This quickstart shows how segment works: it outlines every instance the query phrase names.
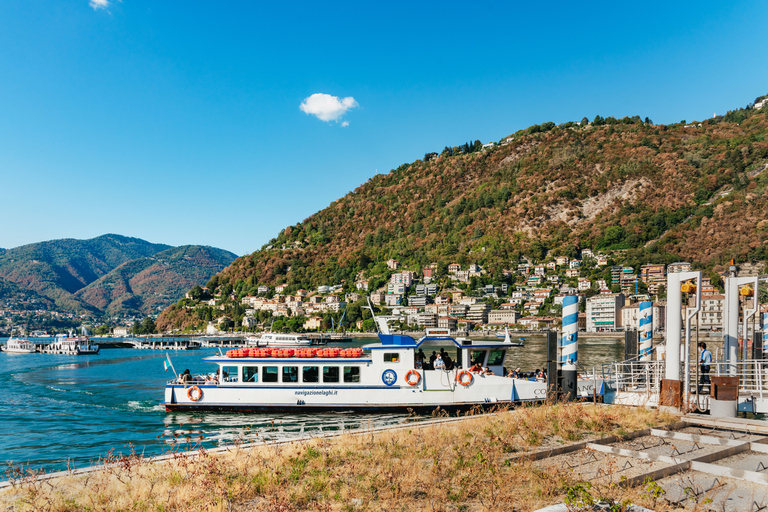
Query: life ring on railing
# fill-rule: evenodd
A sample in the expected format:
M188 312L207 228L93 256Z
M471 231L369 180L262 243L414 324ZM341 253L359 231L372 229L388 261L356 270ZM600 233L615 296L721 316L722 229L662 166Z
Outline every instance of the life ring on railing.
M194 385L189 388L188 387L187 393L188 397L190 400L195 402L201 399L203 394L202 390L196 385Z
M421 379L421 377L420 373L415 370L412 369L407 372L405 378L406 383L410 385L410 386L414 386L418 385ZM414 376L415 374L415 380L411 380L411 377Z
M456 378L459 383L464 386L469 386L472 382L474 378L471 372L463 370L458 373Z

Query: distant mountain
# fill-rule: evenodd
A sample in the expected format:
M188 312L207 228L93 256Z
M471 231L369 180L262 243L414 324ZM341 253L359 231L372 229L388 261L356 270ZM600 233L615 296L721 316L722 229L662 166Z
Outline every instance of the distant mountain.
M69 311L99 314L106 311L147 312L154 309L164 301L169 303L183 296L184 290L206 281L210 275L225 268L237 255L217 249L192 246L176 248L163 244L155 244L139 239L110 234L87 240L62 239L31 244L7 250L0 255L0 278L55 301L56 307ZM163 287L162 278L166 273L169 279L167 287ZM96 282L103 282L105 290ZM113 275L118 268L123 269Z
M185 292L196 285L202 285L212 276L230 264L237 257L233 253L212 247L190 246L183 246L169 249L147 257L132 260L122 264L107 274L78 291L75 296L85 302L110 314L146 314L155 313L184 296Z
M768 259L768 110L750 106L699 122L656 125L650 119L602 117L557 125L548 122L521 130L485 147L480 141L447 148L373 178L307 219L284 230L259 251L239 258L211 282L237 291L237 295L256 294L258 285L285 284L286 294L297 289L340 284L350 292L357 278L371 279L378 285L387 282L387 259L397 259L403 268L419 271L434 262L441 273L449 263L479 264L488 272L477 284L499 284L521 259L542 262L556 255L577 257L584 248L613 255L615 261L635 267L647 263L670 263L683 258L705 269L716 269L733 257L739 262ZM166 310L157 322L163 328L192 324L204 313L185 304Z

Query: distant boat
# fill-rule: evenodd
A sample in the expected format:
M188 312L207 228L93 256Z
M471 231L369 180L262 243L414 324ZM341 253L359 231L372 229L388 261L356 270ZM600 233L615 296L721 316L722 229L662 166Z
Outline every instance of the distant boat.
M86 336L75 337L64 335L57 335L53 342L40 348L40 352L52 354L75 355L99 354L99 346L92 344L90 338Z
M307 347L316 344L313 340L304 335L298 334L288 334L268 332L260 334L262 336L252 336L246 337L246 345L252 347Z
M10 338L5 346L0 347L3 352L12 353L33 353L37 352L37 346L33 343L28 340L15 338Z

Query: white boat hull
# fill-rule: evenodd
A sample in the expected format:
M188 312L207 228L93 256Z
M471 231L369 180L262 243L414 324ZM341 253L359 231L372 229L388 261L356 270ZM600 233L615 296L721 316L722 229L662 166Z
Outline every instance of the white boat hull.
M28 349L14 348L0 347L0 351L7 353L24 354L37 352L37 350L35 349Z
M187 382L171 381L166 384L164 404L167 410L213 410L251 412L274 411L355 411L360 412L425 410L487 408L548 399L550 394L546 382L504 377L503 363L511 342L478 342L467 340L455 340L444 333L430 335L417 341L407 336L380 334L381 343L369 345L361 349L344 350L333 348L319 350L271 351L245 357L237 350L221 355L206 357L205 361L218 365L217 379L186 376ZM453 355L446 352L445 364L449 366L458 360L485 368L484 372L474 373L460 369L424 369L421 364L425 354L421 347L427 341L450 343L456 351ZM581 379L577 385L578 398L589 399L602 395L603 380Z
M398 376L396 383L390 386L383 383L364 383L329 385L318 384L311 387L297 383L292 385L280 383L249 386L206 383L195 384L201 391L199 400L193 400L197 393L190 393L191 384L168 383L165 392L165 410L208 410L254 412L268 412L327 411L331 410L364 412L433 410L439 408L449 410L491 407L526 402L541 402L547 399L546 383L491 375L475 375L467 387L456 382L457 371L428 370L419 372L422 377L417 385L411 386ZM593 389L597 383L597 397L602 395L602 380L595 381L589 380L578 382L578 397L584 399L593 399Z

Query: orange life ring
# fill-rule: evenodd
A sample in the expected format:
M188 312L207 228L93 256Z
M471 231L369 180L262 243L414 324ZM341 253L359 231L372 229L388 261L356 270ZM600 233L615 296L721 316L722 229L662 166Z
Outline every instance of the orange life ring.
M459 383L464 386L469 386L472 382L474 378L472 374L469 371L463 370L462 371L458 373L456 378ZM466 375L467 379L464 378Z
M405 378L406 383L412 386L418 385L421 379L421 377L420 373L415 370L412 369L407 372ZM411 380L411 376L412 376L415 375L416 377L414 381Z
M196 385L194 385L189 388L188 387L187 393L188 397L190 400L195 402L201 399L203 394L202 390Z

